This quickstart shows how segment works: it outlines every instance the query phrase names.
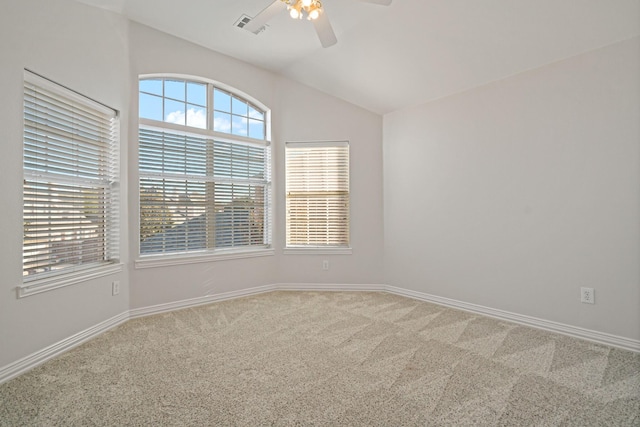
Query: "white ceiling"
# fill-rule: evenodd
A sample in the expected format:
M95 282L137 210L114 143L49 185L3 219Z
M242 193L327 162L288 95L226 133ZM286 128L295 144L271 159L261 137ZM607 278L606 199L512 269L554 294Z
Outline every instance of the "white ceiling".
M640 0L395 0L387 7L351 0L322 0L338 39L337 45L322 49L309 20L291 20L285 11L269 22L267 30L257 35L233 26L243 13L254 17L273 0L190 0L179 2L172 0L77 0L83 3L115 11L130 19L239 59L273 71L380 114L436 99L619 41L640 35Z

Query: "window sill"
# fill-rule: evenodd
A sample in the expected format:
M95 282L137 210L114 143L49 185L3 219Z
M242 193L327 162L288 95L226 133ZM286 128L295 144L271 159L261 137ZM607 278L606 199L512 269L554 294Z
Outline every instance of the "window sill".
M113 274L120 273L123 269L123 264L113 264L109 265L96 267L70 273L62 274L41 279L37 279L24 284L17 287L17 297L21 298L40 293L72 285Z
M175 255L177 254L143 256L135 261L135 268L138 269L182 265L218 261L259 257L275 255L275 251L270 248L266 249L262 249L237 251L232 251L221 253L207 253L193 254Z
M352 247L336 247L332 248L324 247L286 247L282 250L284 255L352 255Z

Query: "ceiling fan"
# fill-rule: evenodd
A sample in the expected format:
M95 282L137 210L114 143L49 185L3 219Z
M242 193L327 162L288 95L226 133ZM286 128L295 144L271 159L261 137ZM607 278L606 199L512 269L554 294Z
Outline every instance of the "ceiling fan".
M264 28L266 23L278 14L286 9L293 19L301 19L305 15L313 24L322 46L325 48L329 47L337 43L337 39L329 20L320 0L275 0L246 24L243 28L255 34L260 33ZM387 6L391 4L392 0L359 0L357 1Z

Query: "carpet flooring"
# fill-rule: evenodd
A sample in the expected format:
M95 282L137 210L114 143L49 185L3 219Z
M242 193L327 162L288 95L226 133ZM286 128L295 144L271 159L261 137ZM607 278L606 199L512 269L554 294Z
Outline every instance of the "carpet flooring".
M640 426L640 354L629 352L385 293L367 292L273 292L132 320L0 386L0 426L282 426L297 425L356 426L475 426Z

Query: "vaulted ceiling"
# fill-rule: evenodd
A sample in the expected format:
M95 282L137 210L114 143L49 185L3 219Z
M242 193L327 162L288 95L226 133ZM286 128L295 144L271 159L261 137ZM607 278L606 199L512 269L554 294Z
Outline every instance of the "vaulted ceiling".
M285 11L270 21L265 31L255 35L234 25L242 15L255 16L274 0L97 0L77 0L83 3L115 11L135 21L280 74L380 114L420 104L626 39L640 35L640 0L396 0L388 7L352 0L322 0L338 39L337 45L323 49L309 20L292 20Z

